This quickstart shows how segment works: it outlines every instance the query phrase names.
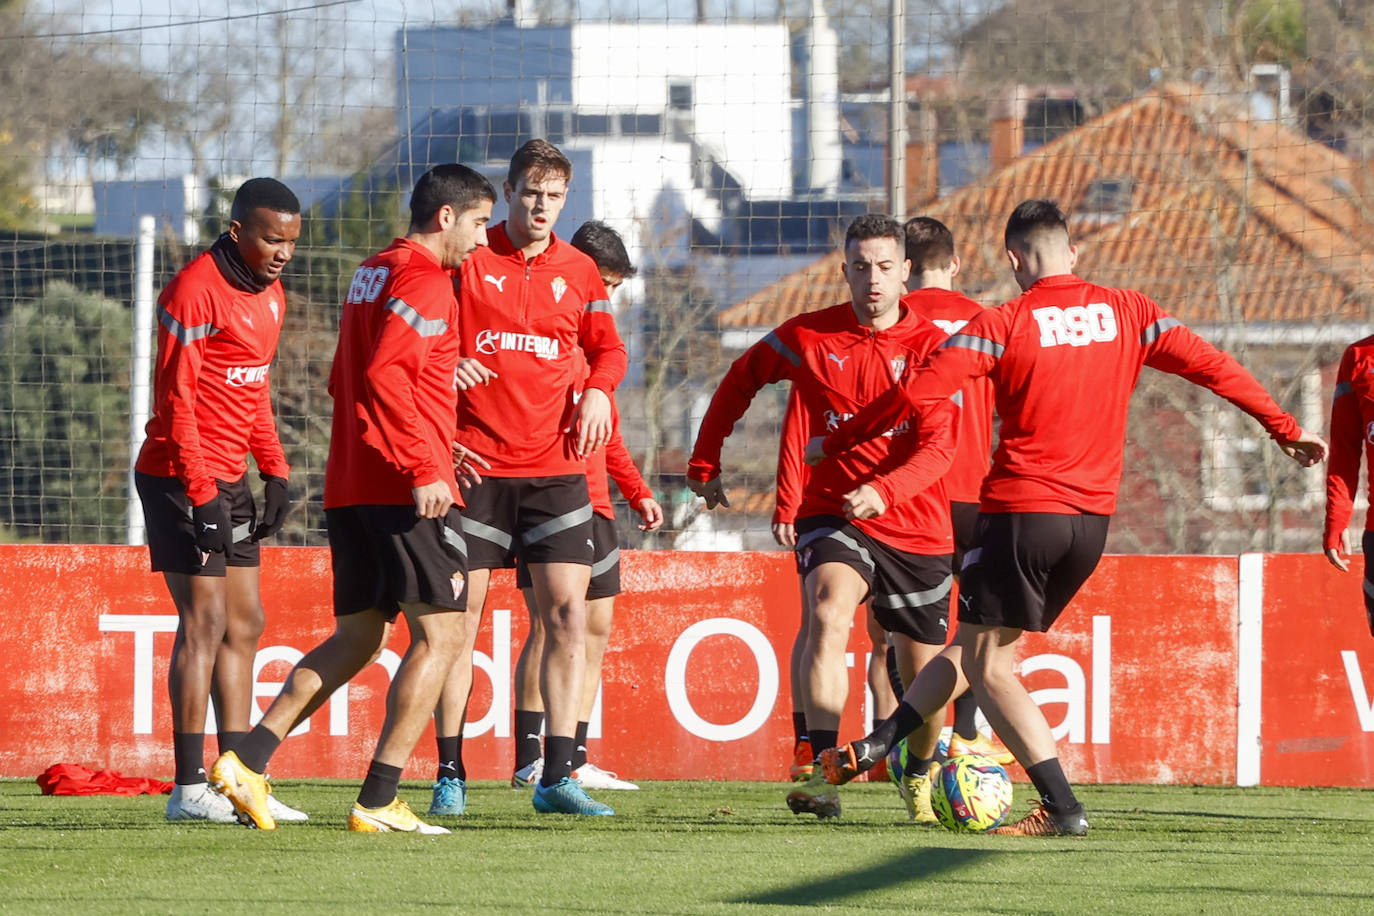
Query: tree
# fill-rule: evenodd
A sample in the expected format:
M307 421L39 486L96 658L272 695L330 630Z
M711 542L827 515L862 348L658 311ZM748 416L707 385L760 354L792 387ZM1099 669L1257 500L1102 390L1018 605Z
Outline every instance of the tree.
M129 312L122 304L64 283L53 283L41 299L16 306L0 328L0 351L5 359L0 381L0 520L23 536L61 542L115 542L123 539L128 493L129 368L132 335Z

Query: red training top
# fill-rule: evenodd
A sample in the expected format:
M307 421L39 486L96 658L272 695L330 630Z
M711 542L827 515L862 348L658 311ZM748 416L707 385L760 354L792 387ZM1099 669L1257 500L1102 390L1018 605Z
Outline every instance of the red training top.
M723 379L702 422L688 472L693 479L708 481L720 473L720 446L762 385L790 378L804 410L808 437L825 434L888 388L944 341L945 335L931 323L904 309L896 325L879 332L859 324L849 303L791 318L736 360ZM902 551L936 556L953 551L947 495L940 480L952 460L956 444L957 400L946 398L922 414L916 424L906 420L850 453L812 470L805 486L799 515L843 515L843 495L866 483L874 486L888 508L881 516L852 522L868 534Z
M246 455L251 451L261 473L288 479L290 471L278 435L270 399L269 368L277 347L285 299L279 279L258 293L238 289L224 278L209 250L198 255L175 276L159 297L158 351L154 377L154 410L134 469L142 473L182 480L192 505L203 505L218 496L217 480L233 482L247 473Z
M585 384L612 395L627 369L627 354L616 329L599 271L591 258L554 236L548 249L529 259L509 241L502 222L487 231L491 247L479 248L464 263L459 273L462 355L476 358L499 375L492 382L467 391L458 409L459 440L493 465L482 474L494 477L534 477L585 473L585 462L573 452L567 413L572 392L583 385L575 350L581 347L591 368Z
M608 477L614 479L624 499L632 506L636 506L642 499L653 497L653 492L643 478L628 450L621 432L619 410L612 398L612 435L606 445L587 456L586 463L589 496L593 511L611 520L616 517L611 503Z
M978 503L982 484L991 464L993 408L994 398L992 384L984 377L969 380L962 390L963 401L958 434L958 447L951 467L943 480L951 502ZM982 305L959 292L937 288L923 288L911 292L902 298L901 303L933 323L948 335L955 335L974 317L984 310Z
M1330 440L1326 487L1327 494L1323 549L1339 548L1341 535L1350 521L1359 476L1362 453L1367 456L1370 467L1374 469L1374 335L1351 344L1344 353L1337 373L1329 432ZM1374 513L1367 513L1366 530L1374 530Z
M434 253L409 239L396 239L389 247L363 262L355 273L344 306L328 389L335 403L324 491L324 508L360 505L412 505L412 488L440 481L447 483L458 506L463 504L451 459L458 402L455 372L459 357L458 306L450 276Z
M1142 293L1096 286L1070 274L1039 279L1025 294L998 308L985 310L943 345L922 368L872 404L825 442L826 454L837 454L874 436L914 408L960 390L968 379L988 375L995 388L995 408L1002 421L999 445L981 495L981 512L1113 513L1122 469L1128 402L1143 365L1176 374L1217 393L1256 418L1273 438L1286 443L1301 432L1295 419L1280 409L1259 383L1230 356L1198 337Z

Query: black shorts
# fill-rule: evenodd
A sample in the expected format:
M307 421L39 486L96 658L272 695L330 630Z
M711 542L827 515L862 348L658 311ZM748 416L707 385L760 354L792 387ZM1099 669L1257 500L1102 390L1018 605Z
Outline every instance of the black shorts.
M135 484L142 504L152 571L214 577L225 577L226 567L258 567L260 563L259 544L250 539L257 513L246 475L233 482L218 481L220 497L228 506L232 528L232 543L227 554L212 553L202 566L201 553L196 544L191 505L184 485L177 477L163 477L134 472Z
M1095 569L1105 546L1110 517L1105 515L1036 513L984 513L979 516L974 547L967 552L961 574L958 622L1046 632Z
M594 513L592 520L595 551L591 571L591 576L586 596L588 600L612 597L621 593L619 560L620 556L619 540L615 520ZM517 587L523 590L532 587L529 571L523 559L516 557L516 577Z
M957 575L962 566L963 556L972 545L979 511L979 504L975 502L950 501L950 510L954 542L953 569Z
M1366 531L1362 537L1362 548L1365 562L1363 588L1364 602L1369 628L1372 636L1374 636L1374 532Z
M836 516L813 516L797 521L797 551L804 577L823 563L841 563L856 570L868 585L874 617L886 631L903 634L920 643L941 646L947 641L949 605L952 583L951 556L947 554L929 556L904 552L873 538L844 519Z
M439 608L462 611L466 608L467 586L466 547L461 533L462 519L459 509L453 506L442 520L419 518L413 505L363 505L327 509L325 513L331 554L335 616L344 616L375 608L392 620L400 612L400 604L425 604Z
M576 474L546 477L512 478L487 477L466 493L467 506L463 513L463 530L469 549L468 561L471 569L512 568L517 557L528 563L572 563L590 566L594 563L595 545L593 539L592 512L585 475Z

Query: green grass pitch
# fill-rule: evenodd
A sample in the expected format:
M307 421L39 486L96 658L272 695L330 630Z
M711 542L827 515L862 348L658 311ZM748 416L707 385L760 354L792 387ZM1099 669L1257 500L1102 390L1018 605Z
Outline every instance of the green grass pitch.
M640 791L594 793L617 807L617 817L577 819L533 813L528 794L493 782L473 785L464 817L432 819L455 831L440 837L350 834L342 828L357 783L336 781L283 781L275 788L281 799L312 814L311 822L264 833L228 825L170 824L163 819L164 797L43 798L32 781L2 780L0 784L0 910L22 913L307 913L420 912L709 913L809 907L845 911L972 913L1369 913L1374 905L1374 791L1347 789L1082 786L1093 829L1086 839L1028 839L962 835L910 825L892 787L862 783L845 789L843 819L824 823L786 811L784 783L649 782ZM428 806L428 785L406 782L401 793L419 813ZM1023 814L1029 787L1018 784L1015 813Z

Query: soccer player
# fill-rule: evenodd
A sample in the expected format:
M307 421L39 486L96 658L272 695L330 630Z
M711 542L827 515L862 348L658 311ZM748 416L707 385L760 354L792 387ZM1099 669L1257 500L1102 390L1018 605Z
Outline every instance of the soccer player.
M607 477L614 479L623 497L640 516L639 530L654 531L664 523L663 510L635 465L622 436L613 399L613 431L604 449L587 456L587 480L593 512L595 554L587 596L586 675L576 732L572 776L585 789L636 790L638 786L587 761L586 740L612 624L615 598L620 593L619 546ZM530 631L518 657L514 674L516 753L512 787L523 788L533 785L543 775L540 739L544 708L537 675L545 638L526 564L517 563L517 580L530 613ZM636 271L618 233L600 221L588 221L573 234L569 243L595 261L609 297Z
M613 426L611 398L628 365L625 348L617 333L604 286L594 261L553 234L573 174L570 161L545 140L531 140L514 153L503 191L510 215L491 229L491 246L464 264L459 277L463 351L491 372L490 381L467 390L459 406L458 432L492 467L469 493L463 528L469 545L471 628L476 632L492 569L513 567L517 554L527 564L545 637L539 675L547 721L542 774L531 803L539 812L607 816L614 809L589 797L571 775L586 668L587 594L595 552L593 514L587 486L586 457L607 443ZM471 639L447 681L435 715L440 767L433 802L461 812L466 778L461 756L462 725L472 680ZM584 353L589 372L584 378L577 349Z
M1370 467L1374 466L1374 422L1374 336L1370 336L1353 343L1344 353L1337 374L1329 431L1331 446L1326 485L1327 494L1323 544L1327 560L1340 571L1348 571L1348 563L1345 558L1351 551L1347 527L1352 513L1354 497L1358 484L1362 454L1368 454ZM1362 541L1362 551L1365 557L1363 596L1368 625L1374 636L1374 561L1374 513L1368 513Z
M259 543L280 529L287 515L289 469L277 431L270 398L269 369L277 347L286 300L279 275L291 258L301 229L300 204L288 187L269 177L246 181L234 194L228 231L176 275L159 297L158 353L154 382L154 411L135 465L135 483L142 502L153 571L162 573L179 615L168 680L173 719L174 787L166 807L167 820L236 821L231 804L207 786L203 748L207 701L214 700L220 752L233 749L250 729L253 665L265 618L259 594ZM248 479L246 457L251 451L264 483L264 511L259 519ZM304 820L306 816L269 796L267 802L282 820Z
M463 165L445 164L427 171L412 189L409 233L360 265L346 296L329 386L335 405L323 495L331 552L336 630L296 664L267 713L240 746L217 759L210 777L249 825L273 830L276 823L264 803L264 767L283 739L384 649L397 614L404 614L412 640L388 691L385 718L372 761L347 823L349 831L447 833L446 829L421 822L396 792L403 767L427 724L446 675L462 647L467 574L457 471L476 476L475 458L457 459L455 420L459 374L458 307L449 272L484 244L495 193L487 179Z
M868 767L894 743L971 684L988 719L1031 778L1040 800L1029 816L991 832L1012 835L1085 835L1090 824L1061 767L1047 720L1013 672L1022 633L1048 631L1100 559L1120 480L1129 399L1143 365L1174 373L1221 395L1254 417L1298 464L1308 467L1324 458L1327 444L1318 436L1304 431L1233 358L1199 338L1142 293L1093 285L1072 274L1078 257L1063 212L1051 201L1029 199L1015 208L1005 228L1005 251L1023 296L974 317L918 370L864 409L836 433L808 444L807 459L814 464L878 435L912 411L926 409L981 375L991 378L1001 425L999 446L983 488L974 543L962 571L959 624L955 642L921 672L893 716L866 738L821 755L826 780L839 785Z
M906 681L945 644L952 544L946 494L940 480L954 454L957 400L950 399L916 423L906 422L837 462L809 473L795 531L813 617L803 659L805 720L813 749L833 748L848 690L843 654L855 610L871 593L877 618L896 639L899 663ZM722 502L721 445L760 387L789 378L799 395L812 436L825 432L891 386L945 339L938 328L899 305L908 271L902 227L890 217L871 213L853 221L846 232L844 270L852 301L790 319L737 359L723 379L702 421L688 471L689 486L712 508ZM832 791L788 794L793 812L837 817L840 798Z

